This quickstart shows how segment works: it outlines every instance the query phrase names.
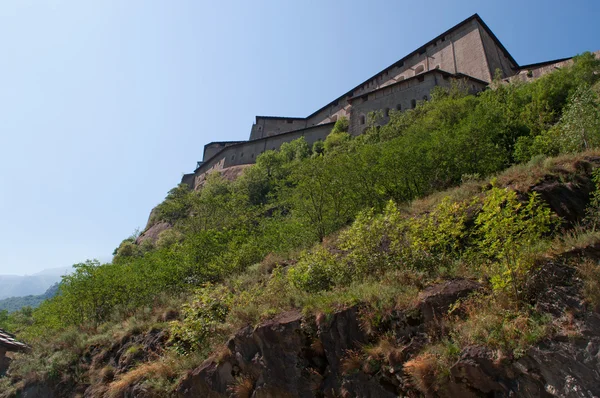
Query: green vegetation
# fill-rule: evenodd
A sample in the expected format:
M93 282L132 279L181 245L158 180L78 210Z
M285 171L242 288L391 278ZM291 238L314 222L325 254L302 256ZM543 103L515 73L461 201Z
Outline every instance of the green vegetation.
M210 175L201 190L193 192L183 185L174 188L152 214L152 223L165 222L171 226L153 243L135 244L135 235L121 243L110 265L91 261L76 265L74 273L64 277L57 296L36 308L0 315L0 323L41 349L37 360L54 351L51 341L71 348L34 371L44 375L58 374L75 364L86 343L113 338L119 325L137 319L138 330L159 326L170 331L170 350L161 360L139 367L112 382L113 391L124 391L128 384L152 376L168 380L156 388L168 390L180 371L219 346L233 330L295 307L309 314L325 314L345 306L362 303L365 329L374 334L390 311L410 308L422 286L445 277L467 276L491 287L487 292L464 302L466 319L452 322L450 336L433 344L404 366L409 375L416 378L429 366L444 378L443 368L466 344L484 343L516 356L551 331L546 317L525 305L522 295L538 257L549 252L549 243L566 239L550 211L537 194L524 195L528 188L550 173L568 173L581 158L580 150L594 151L600 144L599 63L589 53L575 58L575 64L530 83L499 84L475 97L458 84L450 90L439 89L413 110L392 113L388 125L373 126L363 135L353 138L347 133L348 121L340 117L328 139L310 148L303 138L283 145L280 151L266 151L237 181L227 181L217 174ZM388 354L398 348L382 337L379 344L349 356L348 369L355 369L364 361L395 361ZM590 264L582 269L590 302L599 303L598 267ZM181 310L179 318L166 323L156 311L172 305ZM13 371L24 376L35 366L35 359L21 359ZM587 225L598 225L592 210ZM599 194L595 192L592 204L598 208ZM519 182L526 186L517 194Z

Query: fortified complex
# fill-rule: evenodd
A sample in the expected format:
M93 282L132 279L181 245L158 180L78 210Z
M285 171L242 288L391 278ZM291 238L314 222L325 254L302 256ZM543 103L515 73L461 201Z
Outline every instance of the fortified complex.
M367 127L367 117L370 112L381 111L384 117L378 121L383 124L389 121L390 110L401 111L414 108L418 101L427 100L435 86L450 87L454 81L462 81L472 93L482 91L494 78L497 70L505 81L534 79L572 61L568 58L520 66L479 16L475 14L425 44L393 64L304 118L290 117L256 116L248 141L212 142L204 146L203 161L198 162L194 172L183 176L182 181L193 189L200 187L209 172L226 169L232 166L252 164L260 154L267 150L278 150L282 144L303 137L309 145L326 138L338 118L345 117L349 119L349 133L356 136L364 132Z

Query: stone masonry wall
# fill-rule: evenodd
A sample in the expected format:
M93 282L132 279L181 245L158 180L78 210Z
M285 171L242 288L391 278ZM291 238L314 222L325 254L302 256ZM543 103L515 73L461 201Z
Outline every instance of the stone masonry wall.
M283 143L292 141L303 136L310 146L318 140L324 140L330 132L334 123L328 123L280 135L253 140L225 147L218 155L206 160L194 173L194 181L192 187L199 186L198 182L204 180L207 173L233 166L255 163L257 156L267 150L278 150ZM190 175L185 175L181 183L189 183L191 179Z

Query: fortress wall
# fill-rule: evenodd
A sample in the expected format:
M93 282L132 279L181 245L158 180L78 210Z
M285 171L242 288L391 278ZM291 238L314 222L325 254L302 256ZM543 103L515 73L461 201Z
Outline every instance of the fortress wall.
M356 136L362 134L367 127L369 113L380 110L385 111L386 108L390 110L404 110L411 109L413 100L417 101L422 100L424 96L429 97L431 91L439 82L443 80L442 75L437 73L423 75L424 81L420 82L416 79L412 79L403 83L369 94L369 100L355 99L353 102L350 120L350 134ZM384 115L383 124L388 122L389 118Z
M485 81L489 81L489 72L482 41L478 31L480 27L477 22L473 20L425 47L400 63L380 73L353 91L353 97L359 97L367 93L409 78L421 73L436 69L440 69L453 73L459 72L471 75Z
M200 183L206 178L206 174L211 172L233 166L248 164L252 164L256 162L256 157L267 150L278 150L283 143L291 141L304 136L310 146L317 140L324 140L334 126L330 123L288 133L283 135L267 137L267 138L250 141L225 147L218 155L206 161L193 175L194 179L194 183L193 187L198 187ZM183 184L191 178L184 174Z
M320 124L324 124L334 122L341 117L349 117L349 112L350 106L347 98L346 98L335 101L325 108L322 109L307 118L307 127L315 126Z
M572 58L569 58L550 63L548 63L536 66L535 65L529 66L525 65L523 69L519 70L518 73L505 80L511 82L519 80L520 81L530 81L534 80L554 71L554 70L563 68L569 66L573 64ZM598 59L600 59L600 50L591 53Z
M457 72L462 73L480 79L484 81L491 82L493 77L488 66L478 23L475 21L469 21L468 26L473 28L453 43L457 67Z
M480 28L481 37L488 63L491 76L493 78L497 69L501 69L503 78L511 76L515 74L515 69L519 66L512 63L508 56L504 52L496 43L485 29Z
M195 174L193 173L189 173L191 174L184 174L181 181L181 184L185 184L189 186L192 190L194 186L195 176Z
M368 114L374 111L382 111L383 117L378 120L379 124L383 125L389 122L391 112L399 110L403 111L413 108L413 104L423 100L431 98L431 91L437 86L446 87L450 87L456 79L451 77L446 77L441 73L434 72L423 76L423 82L419 82L418 79L412 79L406 82L380 90L374 93L369 94L369 100L365 102L359 99L354 100L350 121L350 133L355 136L363 133L368 125ZM472 80L464 82L472 94L483 90L487 86L484 83ZM362 123L363 116L365 123Z
M231 141L233 142L213 142L208 144L204 146L203 160L209 159L223 149L224 147L236 144L239 142Z
M254 140L300 129L307 128L307 122L305 118L266 117L256 116L256 121L251 128L250 140Z

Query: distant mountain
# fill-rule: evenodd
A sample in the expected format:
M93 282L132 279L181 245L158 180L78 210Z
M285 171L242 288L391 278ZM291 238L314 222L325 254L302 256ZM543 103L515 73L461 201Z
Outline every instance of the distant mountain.
M17 275L0 275L0 300L5 298L14 297L20 297L32 295L43 295L49 287L61 280L61 276L72 272L72 267L62 267L44 270L35 274L23 276Z
M20 297L13 297L7 298L0 300L0 311L5 310L9 312L13 312L27 306L34 308L38 306L47 299L54 297L57 293L59 284L57 283L48 288L44 294L38 295L31 295Z

